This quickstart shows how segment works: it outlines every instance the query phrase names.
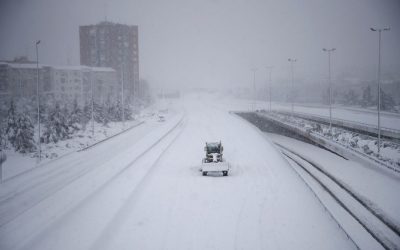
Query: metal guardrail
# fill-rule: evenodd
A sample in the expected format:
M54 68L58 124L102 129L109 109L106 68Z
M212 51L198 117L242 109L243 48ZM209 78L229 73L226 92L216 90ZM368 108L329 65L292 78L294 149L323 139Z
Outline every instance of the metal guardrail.
M376 114L377 110L370 109L364 108L350 107L339 105L334 105L333 104L332 109L340 110L339 109L351 111L360 112L371 114ZM294 103L295 107L296 106L308 108L330 109L328 105L320 104L312 104L298 103ZM382 114L395 117L400 118L400 112L388 111L381 111L381 115ZM286 106L284 107L290 108L290 105L286 103L279 103L278 101L277 105Z
M378 128L369 124L359 122L349 121L349 120L334 118L336 119L332 119L332 125L339 126L347 129L363 131L376 136L378 135ZM329 118L323 117L324 116L312 115L301 112L294 112L294 116L301 118L329 124ZM400 139L400 130L393 129L384 127L381 127L381 135L389 138ZM292 112L284 111L275 111L273 112L281 113L289 116Z

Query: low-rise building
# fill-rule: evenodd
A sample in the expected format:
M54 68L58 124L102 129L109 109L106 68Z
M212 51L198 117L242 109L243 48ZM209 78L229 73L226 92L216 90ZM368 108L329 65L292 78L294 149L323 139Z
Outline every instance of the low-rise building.
M75 66L52 66L39 64L39 91L42 96L63 102L76 100L81 104L92 99L92 88L94 101L101 103L107 100L116 101L119 96L121 87L117 79L117 74L115 70L111 68L99 67ZM36 96L37 88L37 66L33 63L20 63L0 62L0 97L8 99L13 98L27 97Z

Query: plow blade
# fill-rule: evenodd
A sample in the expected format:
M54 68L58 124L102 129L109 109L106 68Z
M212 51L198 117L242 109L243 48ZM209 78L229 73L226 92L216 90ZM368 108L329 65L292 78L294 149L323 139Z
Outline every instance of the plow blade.
M228 170L229 172L230 167L229 163L225 162L218 162L214 163L203 163L201 166L201 170L203 174L203 175L207 175L207 173L221 172L224 176L228 175Z

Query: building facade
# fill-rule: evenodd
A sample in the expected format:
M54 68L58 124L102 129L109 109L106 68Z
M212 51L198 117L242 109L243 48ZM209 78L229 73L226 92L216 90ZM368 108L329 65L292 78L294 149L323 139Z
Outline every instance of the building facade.
M118 81L117 73L113 68L97 67L75 66L52 66L39 64L39 94L44 97L43 102L50 99L62 102L70 102L76 99L81 104L91 100L93 93L93 98L95 102L100 103L107 101L115 102L121 98L121 86ZM0 97L5 99L18 98L23 97L28 98L36 95L37 89L37 71L36 64L32 63L18 63L0 62Z
M93 67L111 67L117 71L118 82L124 81L125 94L128 99L138 97L139 75L139 60L138 37L138 26L133 26L113 23L111 22L102 22L95 25L79 26L80 46L80 64Z
M51 74L53 86L52 92L53 96L56 100L61 100L65 99L70 100L75 99L82 104L91 99L93 88L93 97L95 102L102 103L108 100L115 102L120 97L121 85L118 83L117 72L111 68L101 67L71 66L65 66L63 67L54 67Z
M37 65L33 63L14 63L0 62L0 97L28 97L36 94L37 88ZM41 93L47 93L51 91L51 72L50 67L43 65L39 65L39 69L40 85Z

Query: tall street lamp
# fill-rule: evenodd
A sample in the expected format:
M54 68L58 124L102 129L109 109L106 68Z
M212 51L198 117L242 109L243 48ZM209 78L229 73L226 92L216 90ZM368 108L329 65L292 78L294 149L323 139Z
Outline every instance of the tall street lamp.
M254 101L253 99L253 111L255 111L256 99L256 74L257 68L252 68L253 74L253 95L254 93L253 97Z
M329 96L329 132L331 136L332 134L332 92L331 75L331 52L335 51L337 49L333 48L329 49L323 48L323 51L328 53L328 72Z
M91 68L90 73L90 81L91 97L91 117L92 133L92 137L94 140L94 97L93 80L93 68Z
M39 43L42 41L38 40L36 42L36 49L37 73L36 85L37 103L37 111L38 129L38 149L39 163L41 160L41 142L40 137L41 139L40 117L40 104L39 85L39 66L38 47Z
M125 67L124 66L124 62L121 66L121 103L122 113L123 129L125 129L125 116L124 99L124 71Z
M380 154L381 136L380 119L381 99L381 85L380 81L381 63L381 35L382 31L388 31L391 29L389 28L370 28L371 31L378 31L379 36L378 45L378 71L377 75L378 89L378 132L378 146L377 144L378 150L378 158Z
M291 66L291 73L292 77L291 86L291 114L293 117L294 109L294 68L293 70L294 66L294 63L297 62L297 59L295 59L289 58L288 61L290 62Z
M269 71L269 92L268 90L269 94L269 110L271 113L272 109L272 72L273 66L270 66L266 67L266 70Z

